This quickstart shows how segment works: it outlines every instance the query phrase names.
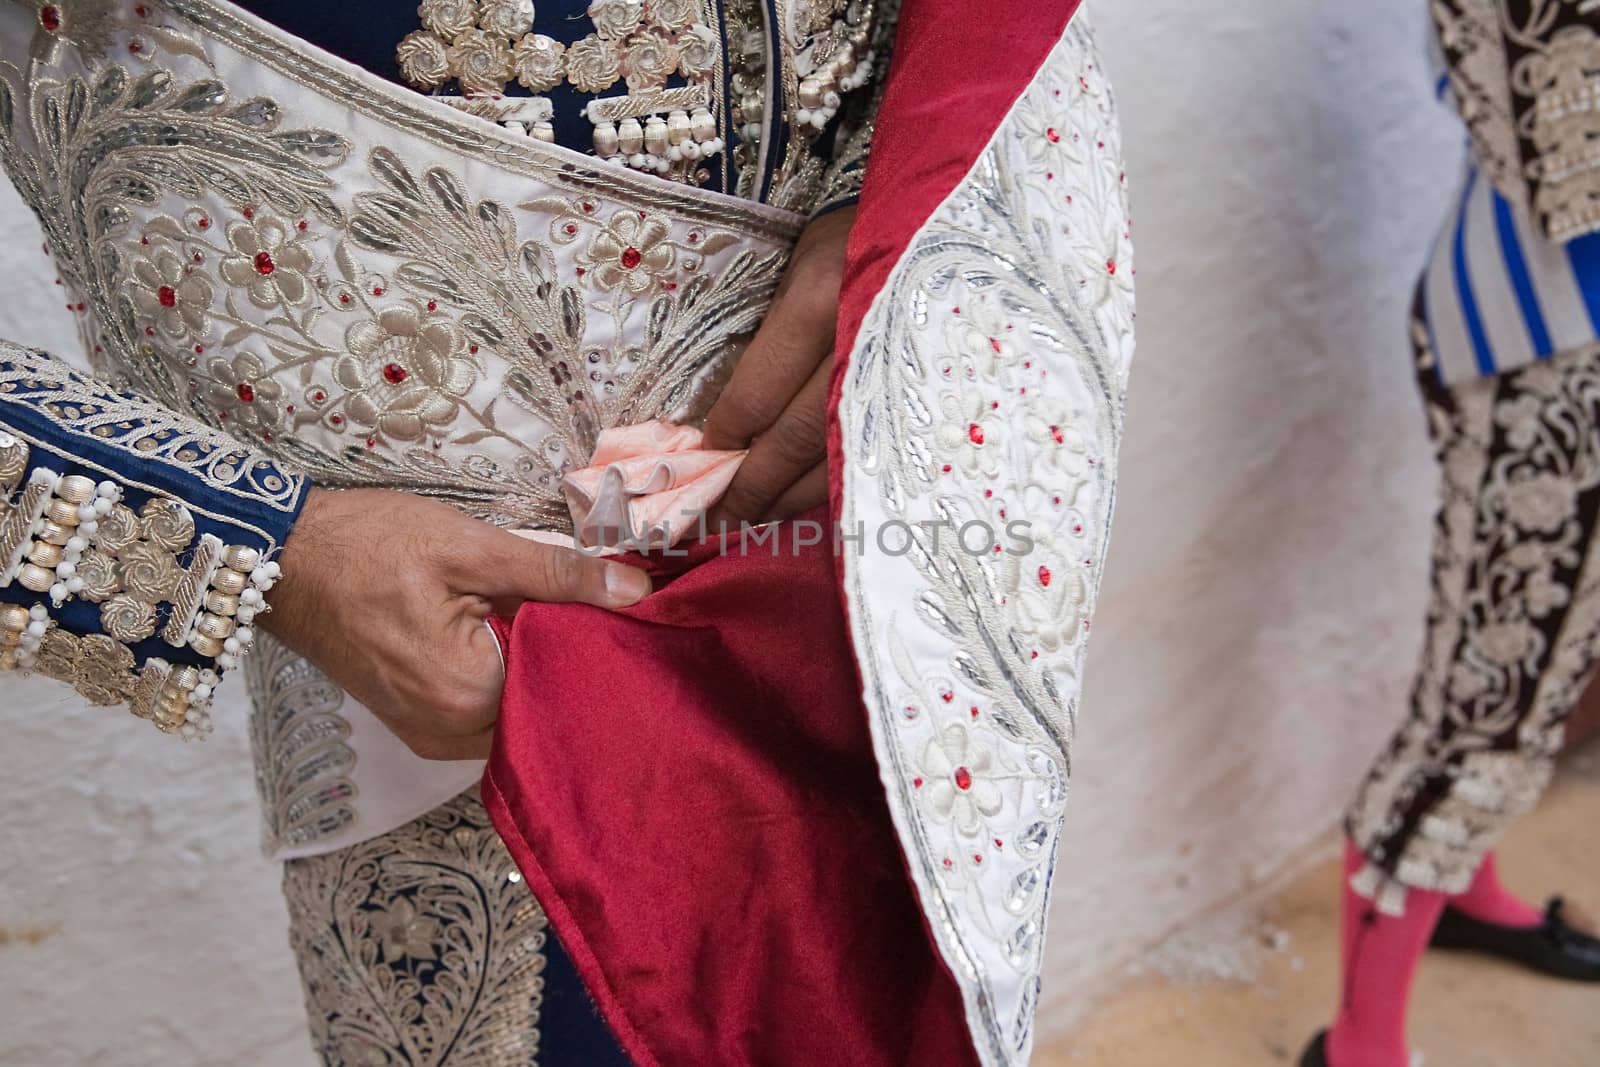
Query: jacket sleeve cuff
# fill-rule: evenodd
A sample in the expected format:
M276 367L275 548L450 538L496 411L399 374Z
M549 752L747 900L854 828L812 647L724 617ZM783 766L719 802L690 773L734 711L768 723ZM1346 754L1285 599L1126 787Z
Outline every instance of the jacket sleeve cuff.
M275 557L298 516L309 486L305 479L193 419L75 372L49 355L0 343L0 670L33 671L69 683L93 705L123 705L164 731L192 739L210 731L210 697L221 676L250 649L255 618L268 609L265 596L279 574Z

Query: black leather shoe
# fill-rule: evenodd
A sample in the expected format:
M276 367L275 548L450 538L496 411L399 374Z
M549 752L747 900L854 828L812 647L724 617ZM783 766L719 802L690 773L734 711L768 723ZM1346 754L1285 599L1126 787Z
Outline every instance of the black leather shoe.
M1557 896L1549 902L1543 923L1539 927L1520 929L1477 920L1447 906L1434 932L1431 946L1444 949L1477 952L1510 961L1542 974L1573 981L1600 982L1600 941L1571 927L1563 918L1563 900Z
M1317 1034L1303 1054L1299 1062L1299 1067L1330 1067L1326 1052L1327 1036L1327 1030Z

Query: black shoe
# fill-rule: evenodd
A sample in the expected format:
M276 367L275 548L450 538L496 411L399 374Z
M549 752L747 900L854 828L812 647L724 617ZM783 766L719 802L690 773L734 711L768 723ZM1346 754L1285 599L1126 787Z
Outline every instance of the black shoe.
M1326 1050L1328 1031L1323 1031L1315 1037L1305 1050L1299 1062L1299 1067L1329 1067Z
M1480 921L1447 906L1433 934L1431 945L1437 948L1477 952L1510 961L1542 974L1573 981L1600 982L1600 941L1571 927L1564 919L1562 898L1556 897L1549 902L1543 923L1539 927L1522 929Z

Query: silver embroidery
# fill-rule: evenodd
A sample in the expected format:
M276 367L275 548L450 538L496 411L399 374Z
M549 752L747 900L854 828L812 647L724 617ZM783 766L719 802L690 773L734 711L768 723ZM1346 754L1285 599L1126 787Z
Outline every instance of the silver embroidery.
M846 458L845 526L863 523L868 552L847 556L845 582L880 760L890 769L890 800L935 937L966 992L968 1017L986 1064L1022 1063L1027 1056L1084 650L1108 534L1132 327L1131 259L1115 112L1081 13L963 183L913 240L859 331L840 408ZM895 550L871 546L890 527Z
M1419 322L1412 328L1444 481L1433 550L1432 599L1421 667L1414 687L1411 713L1367 775L1347 816L1348 832L1370 861L1357 886L1391 910L1401 908L1406 887L1453 893L1465 891L1482 860L1514 819L1532 809L1548 781L1565 723L1600 652L1600 560L1592 546L1595 507L1600 506L1600 371L1593 346L1442 392L1433 382L1426 328Z
M346 850L285 863L284 887L289 906L292 945L299 962L315 1048L324 1063L440 1067L537 1067L547 922L472 790L398 829Z
M356 789L349 777L356 757L348 742L351 727L341 714L346 694L307 660L264 633L258 636L256 650L245 662L247 679L255 706L251 722L258 790L263 801L265 850L269 853L337 835L356 820Z

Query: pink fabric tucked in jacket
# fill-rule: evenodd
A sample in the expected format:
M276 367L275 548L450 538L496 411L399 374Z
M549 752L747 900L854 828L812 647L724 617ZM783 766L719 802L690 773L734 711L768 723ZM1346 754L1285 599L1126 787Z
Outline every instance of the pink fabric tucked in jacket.
M725 493L746 453L742 451L703 451L700 430L661 422L603 430L589 466L566 474L562 483L579 544L589 547L609 546L654 547L676 544L699 527L701 518Z

